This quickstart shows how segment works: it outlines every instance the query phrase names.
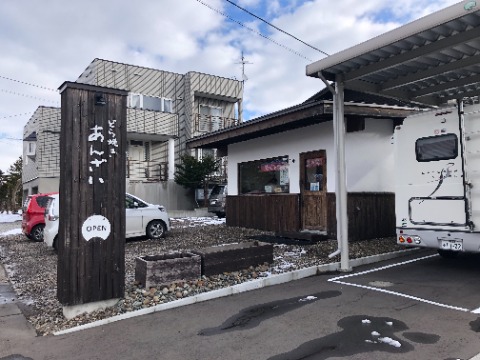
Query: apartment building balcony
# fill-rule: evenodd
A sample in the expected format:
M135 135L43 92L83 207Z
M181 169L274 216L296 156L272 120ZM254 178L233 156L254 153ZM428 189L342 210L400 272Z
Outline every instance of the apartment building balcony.
M227 128L235 126L239 123L238 119L224 117L220 116L210 115L205 115L198 113L194 114L195 118L195 131L203 133L216 131L218 130Z
M156 140L159 141L166 140L172 137L177 137L179 133L179 116L174 113L156 111L134 108L127 108L127 133L132 133L151 134L157 136Z
M168 180L168 163L164 162L154 161L142 161L127 159L126 176L130 181L147 182L153 182L164 181Z

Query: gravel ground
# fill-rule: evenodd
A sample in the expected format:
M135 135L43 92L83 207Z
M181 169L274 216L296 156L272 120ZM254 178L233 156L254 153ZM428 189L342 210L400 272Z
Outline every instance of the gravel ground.
M4 266L17 294L19 307L36 330L38 335L48 335L58 331L130 311L141 309L196 294L237 284L257 278L322 264L339 261L339 257L331 259L327 256L336 249L337 242L333 239L312 244L305 242L286 241L274 244L274 263L208 277L203 277L193 281L184 281L157 288L145 289L135 284L135 257L175 251L197 250L210 246L249 241L253 239L266 240L280 240L272 233L249 229L228 227L223 224L217 225L205 225L201 222L196 223L194 220L172 219L172 229L165 239L155 241L141 238L126 241L126 260L125 297L114 307L88 314L83 314L69 320L63 316L62 306L56 298L57 264L57 255L42 243L34 243L23 235L0 236L0 261ZM394 238L386 238L350 243L350 258L356 258L405 249L396 244ZM20 227L20 222L14 223L0 223L0 233Z

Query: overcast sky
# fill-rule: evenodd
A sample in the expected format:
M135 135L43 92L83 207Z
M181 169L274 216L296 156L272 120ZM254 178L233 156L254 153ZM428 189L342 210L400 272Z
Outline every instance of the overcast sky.
M65 81L75 81L94 58L98 58L181 73L196 71L242 80L241 53L248 62L245 66L244 119L250 119L300 103L324 87L322 81L305 76L305 66L326 56L325 55L283 34L224 0L31 0L0 0L0 170L5 172L22 154L23 127L39 105L60 107L60 96L56 90ZM374 0L363 1L355 0L231 0L240 6L326 53L331 54L458 2L454 0L404 0L396 1Z

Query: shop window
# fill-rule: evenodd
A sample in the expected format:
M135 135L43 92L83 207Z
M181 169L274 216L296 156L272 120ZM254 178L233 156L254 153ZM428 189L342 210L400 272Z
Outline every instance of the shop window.
M281 156L283 157L278 157L241 163L238 165L239 169L239 193L244 194L282 193L289 193L289 175L288 156Z
M305 186L304 190L309 191L324 191L325 182L324 175L324 157L319 157L317 158L310 158L305 160L304 168L305 174L304 173L305 183L304 181Z

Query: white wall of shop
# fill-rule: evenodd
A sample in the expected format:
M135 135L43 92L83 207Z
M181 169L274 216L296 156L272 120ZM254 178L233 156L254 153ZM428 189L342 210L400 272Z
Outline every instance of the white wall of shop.
M288 155L289 163L290 193L300 193L300 168L299 159L300 153L325 149L327 156L327 192L335 192L335 161L334 140L332 122L327 122L271 135L229 145L228 152L228 194L233 195L238 195L238 164L244 162ZM394 192L393 161L393 124L391 120L381 119L366 119L364 131L346 133L347 192Z

